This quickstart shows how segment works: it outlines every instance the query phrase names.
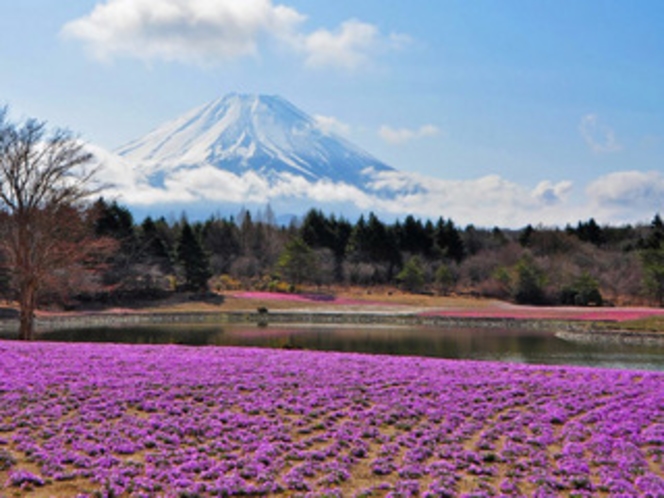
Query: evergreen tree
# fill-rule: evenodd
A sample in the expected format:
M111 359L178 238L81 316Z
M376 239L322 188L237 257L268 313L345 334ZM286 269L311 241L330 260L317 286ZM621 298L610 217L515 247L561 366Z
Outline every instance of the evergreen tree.
M529 247L530 243L531 243L531 239L536 230L529 223L523 230L520 234L518 238L519 244L523 247Z
M334 228L331 221L327 219L321 210L311 209L306 215L301 226L300 231L301 237L308 246L315 249L320 248L326 248L333 249L335 240Z
M532 257L526 254L519 261L516 266L517 276L516 287L514 290L514 297L517 303L524 304L544 304L545 300L544 290L545 276L542 270L536 264Z
M349 250L357 260L372 263L388 263L392 266L399 264L400 258L398 247L395 235L392 231L388 231L387 227L378 219L374 213L370 213L367 222L362 215L353 230L349 242Z
M456 281L456 277L450 266L445 264L441 264L436 271L435 276L435 283L438 290L442 295L448 295L454 287Z
M452 220L445 221L441 216L438 220L434 228L433 235L434 244L438 251L444 256L458 263L462 261L465 256L465 247L459 231L455 226Z
M579 222L575 231L578 238L584 242L588 242L596 246L602 245L605 241L605 237L602 229L596 222L594 218L590 218L588 222Z
M659 214L657 214L652 221L649 228L649 233L644 245L648 249L657 249L661 248L664 241L664 223L661 218Z
M400 251L412 254L420 254L426 256L430 255L433 245L433 227L429 222L428 229L424 226L420 220L416 220L411 214L405 218L403 224L395 224L395 233Z
M410 292L417 292L422 290L425 282L425 274L422 262L419 256L414 256L407 261L403 268L399 273L396 278L403 288Z
M655 299L659 306L664 306L664 249L646 249L641 254L644 277L644 286L648 294Z
M140 234L140 244L143 258L149 264L157 264L162 271L167 272L171 270L170 258L168 249L154 221L148 215L141 225Z
M110 237L120 242L122 251L126 253L132 251L136 242L134 228L134 221L131 212L125 207L121 206L115 201L109 204L101 197L95 204L94 208L97 212L97 217L94 228L95 234L100 237Z
M316 262L316 256L314 252L300 237L296 237L287 244L279 259L277 266L283 278L287 281L294 285L298 285L306 281L315 281L317 271Z
M458 230L451 219L448 219L445 225L445 229L447 242L447 256L458 263L462 261L465 256L465 249L463 241Z
M347 220L342 218L338 219L332 217L331 222L334 238L333 243L331 248L340 263L345 256L348 245L353 229L352 224Z
M232 262L241 255L241 250L240 231L234 221L230 220L211 218L204 224L202 232L202 238L204 249L211 255L210 260L212 268L215 274L228 273Z
M308 246L315 250L324 249L329 249L334 255L334 273L336 279L341 280L343 272L343 263L353 228L351 224L345 219L341 219L337 220L333 215L327 218L321 210L312 209L306 214L299 232L301 237Z
M587 272L583 272L579 277L575 278L571 284L562 289L560 298L561 304L583 306L587 306L592 305L601 306L603 302L602 296L599 290L598 281Z
M141 258L139 243L134 227L134 221L131 212L125 207L121 206L115 201L107 203L102 197L94 203L93 207L96 217L93 227L96 236L109 238L117 242L117 251L108 259L102 280L105 285L111 286L120 291L124 291L128 287L133 287L138 276L134 269L135 265L140 262Z
M658 212L654 217L651 223L651 227L653 230L660 231L660 232L664 231L664 224Z
M503 246L507 244L508 240L506 236L502 230L498 227L497 226L492 229L491 235L492 234L493 239L496 243L499 246Z
M368 236L367 225L363 214L362 213L353 228L348 242L348 246L346 252L350 254L353 259L362 261L369 258L367 255L368 251L368 246L366 241Z
M184 289L194 291L202 291L207 289L207 282L211 275L210 272L208 258L199 240L191 226L185 219L182 225L180 236L177 243L176 254L177 261L182 267L184 271L185 284Z

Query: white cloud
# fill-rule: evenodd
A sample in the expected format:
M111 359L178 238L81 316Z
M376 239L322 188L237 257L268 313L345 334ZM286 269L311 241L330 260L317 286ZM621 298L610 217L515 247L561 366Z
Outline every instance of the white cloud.
M555 184L551 181L545 180L538 184L533 191L534 196L545 204L552 205L559 204L566 200L573 186L572 182L568 181L563 181Z
M470 180L444 180L418 175L400 172L383 172L376 175L376 180L371 184L376 188L397 189L405 188L407 193L399 194L393 199L382 197L376 200L377 205L384 210L398 215L411 214L429 218L441 215L452 219L459 223L472 223L484 226L493 226L518 227L530 223L559 223L568 221L566 213L561 221L561 212L565 211L564 205L567 200L567 194L571 188L571 182L550 183L543 182L533 189L507 180L496 174Z
M263 35L288 36L305 18L294 9L281 5L273 5L270 0L222 0L218 1L202 0L110 0L96 6L90 14L65 24L62 31L65 36L79 39L85 42L95 57L105 60L118 56L132 56L147 60L154 59L185 62L204 63L227 60L258 53L258 41Z
M614 130L600 121L597 115L593 114L586 114L581 120L578 128L581 135L588 146L594 153L610 153L622 150L622 146L617 140Z
M634 170L613 173L600 177L588 186L587 193L594 205L609 207L627 207L631 209L637 207L650 209L654 212L662 209L664 205L664 174L656 171L639 171Z
M399 48L405 44L408 39L405 35L399 35L393 34L388 37L384 37L375 25L352 19L342 23L334 32L326 29L320 29L302 38L299 49L304 51L306 55L305 61L308 66L315 67L324 67L329 66L350 69L355 69L369 62L372 56L382 51Z
M268 179L253 172L238 175L208 165L165 171L162 187L151 185L148 178L150 169L138 166L112 153L91 146L91 150L103 165L99 179L112 185L103 191L105 196L117 198L131 206L181 205L184 210L190 204L200 203L263 204L270 202L275 206L285 202L292 208L301 207L303 212L313 205L334 205L339 212L360 210L400 216L411 214L425 218L448 217L461 225L471 223L481 226L522 227L527 224L563 225L592 217L603 223L615 223L647 221L664 206L664 172L625 171L612 173L598 178L585 188L585 199L571 199L573 184L569 181L553 182L545 179L532 188L495 175L465 180L445 180L417 174L394 171L376 171L370 168L363 172L368 181L366 191L351 185L324 180L313 182L293 174L280 174Z
M417 129L399 128L395 128L385 125L381 126L378 132L379 136L385 141L391 144L399 145L418 139L437 136L440 132L440 129L434 125L430 124L426 124Z
M69 22L62 29L62 36L82 41L95 58L106 61L119 57L135 57L146 61L159 60L208 65L249 56L259 56L264 45L277 41L303 56L306 64L313 67L335 67L354 69L366 63L375 55L385 50L403 46L409 38L405 35L395 34L383 36L375 25L352 19L344 22L334 31L319 29L310 34L301 30L306 17L294 8L264 0L109 0L96 5L89 14Z
M472 180L443 180L416 174L393 171L377 172L369 168L364 173L368 179L368 190L363 190L351 185L324 180L313 182L292 174L280 174L268 179L253 172L237 175L209 165L165 171L162 186L151 185L148 178L150 169L139 166L102 149L94 149L102 165L102 179L111 181L112 185L104 191L104 195L119 199L131 206L144 207L159 205L180 205L184 209L188 205L199 203L245 204L286 203L302 206L303 210L312 205L336 205L341 211L350 209L402 216L408 214L431 218L438 216L450 217L459 224L472 223L484 226L518 227L530 223L563 223L584 218L577 212L568 210L567 195L572 186L570 182L555 183L543 181L533 189L506 180L495 174ZM561 212L571 214L561 219Z
M501 226L516 227L539 222L559 223L569 221L569 217L561 221L559 208L563 198L554 203L549 197L542 199L542 190L549 192L566 191L567 185L549 185L548 189L530 189L506 180L494 174L474 180L450 181L397 172L376 173L372 186L375 190L367 192L350 185L325 180L310 182L300 176L284 174L269 181L251 172L240 176L208 166L198 168L176 171L165 179L163 188L154 188L143 182L131 188L124 186L113 194L131 205L148 206L154 204L184 204L203 201L214 203L257 204L287 202L295 202L304 207L322 203L369 211L400 216L408 214L425 217L443 216L452 218L458 223L473 223L483 226Z
M323 133L327 134L331 133L346 136L350 134L351 129L350 125L343 122L334 117L330 116L319 115L315 115L314 117L317 126Z
M80 142L92 156L91 166L96 169L95 179L102 185L114 189L125 189L134 187L141 182L141 178L135 169L133 163L103 148L87 142Z

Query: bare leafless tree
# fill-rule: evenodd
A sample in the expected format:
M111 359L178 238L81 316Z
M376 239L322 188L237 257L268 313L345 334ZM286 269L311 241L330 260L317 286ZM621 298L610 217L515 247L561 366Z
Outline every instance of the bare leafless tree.
M40 290L53 272L60 270L82 256L85 219L80 205L92 192L94 168L87 169L92 159L91 154L85 151L83 144L65 130L48 131L44 122L30 119L18 124L8 121L6 108L0 108L0 197L1 227L0 248L4 251L12 276L12 282L20 308L19 339L32 340L34 332L34 315Z

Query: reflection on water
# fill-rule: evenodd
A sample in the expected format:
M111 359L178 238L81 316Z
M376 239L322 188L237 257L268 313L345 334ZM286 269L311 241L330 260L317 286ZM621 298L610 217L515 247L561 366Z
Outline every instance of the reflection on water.
M43 340L79 342L114 342L118 343L246 346L401 355L412 355L459 359L491 360L524 363L581 365L618 368L664 370L664 345L630 345L611 343L582 344L563 340L548 332L490 328L381 327L363 326L272 326L264 327L240 325L226 326L219 325L180 324L62 330L40 333L39 338Z

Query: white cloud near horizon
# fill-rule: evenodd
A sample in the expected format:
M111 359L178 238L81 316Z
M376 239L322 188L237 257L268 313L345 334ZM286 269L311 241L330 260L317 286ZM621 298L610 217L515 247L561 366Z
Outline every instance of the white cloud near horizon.
M611 153L620 151L623 147L618 141L616 137L615 132L612 128L606 125L600 120L596 114L587 114L581 118L578 129L582 137L590 149L595 153Z
M245 205L283 202L302 206L304 210L313 205L334 205L340 208L402 216L409 214L428 218L440 216L452 218L457 223L471 223L486 226L516 227L539 222L560 223L560 210L565 208L571 182L555 183L544 181L533 189L506 180L495 174L472 180L443 180L416 174L395 171L365 172L370 177L369 190L362 190L352 185L324 180L310 182L303 177L287 174L276 175L268 179L253 172L239 175L208 165L167 171L161 186L151 185L147 176L150 168L143 169L121 158L114 158L112 152L97 156L102 164L103 180L121 179L104 191L104 195L136 207L147 208L158 205L180 206L183 210L188 205L203 202L212 206L216 203Z
M555 184L549 181L543 181L533 189L507 180L497 175L489 175L475 179L465 180L444 180L415 174L399 172L381 172L376 175L377 180L372 184L375 188L396 189L403 189L410 192L393 199L380 199L379 204L383 210L396 214L411 214L430 218L440 215L452 218L455 222L476 224L484 226L518 227L531 223L560 223L555 216L563 210L572 186L571 182L565 181Z
M562 181L555 184L550 181L546 180L539 183L532 192L535 198L536 198L548 205L556 205L566 201L572 189L573 185L571 181Z
M593 205L602 207L613 213L620 212L628 213L637 212L650 212L651 215L661 211L664 207L664 174L657 171L642 171L632 170L611 173L598 178L587 187L586 192Z
M336 30L318 29L310 33L304 32L302 28L307 16L288 6L265 0L109 0L104 3L98 3L89 14L69 22L62 27L61 34L65 37L81 41L96 59L110 61L117 57L132 57L147 61L157 60L203 65L213 65L245 57L257 57L268 42L276 41L303 57L306 66L355 69L366 64L374 56L384 51L402 47L408 40L407 36L398 34L384 35L375 25L353 19L343 22Z
M448 180L398 171L364 171L369 180L367 191L351 185L324 180L312 182L298 175L280 174L268 179L254 172L238 175L208 165L166 171L162 186L151 185L147 176L149 171L103 149L91 147L91 151L102 165L100 180L111 185L102 194L132 206L144 208L167 205L184 209L189 205L202 202L211 206L217 203L242 205L271 203L274 207L280 203L302 207L302 212L313 205L334 205L336 210L351 209L400 217L410 214L425 218L446 217L461 225L471 224L488 227L520 228L528 224L560 226L593 217L601 223L634 223L648 220L664 206L664 172L621 171L602 176L586 186L580 200L572 199L573 182L543 180L533 187L513 182L495 174L468 180Z
M434 137L440 134L440 130L437 126L430 124L425 124L417 129L401 128L394 128L383 124L379 129L378 132L379 137L389 144L400 145L407 143L414 140L425 138Z

